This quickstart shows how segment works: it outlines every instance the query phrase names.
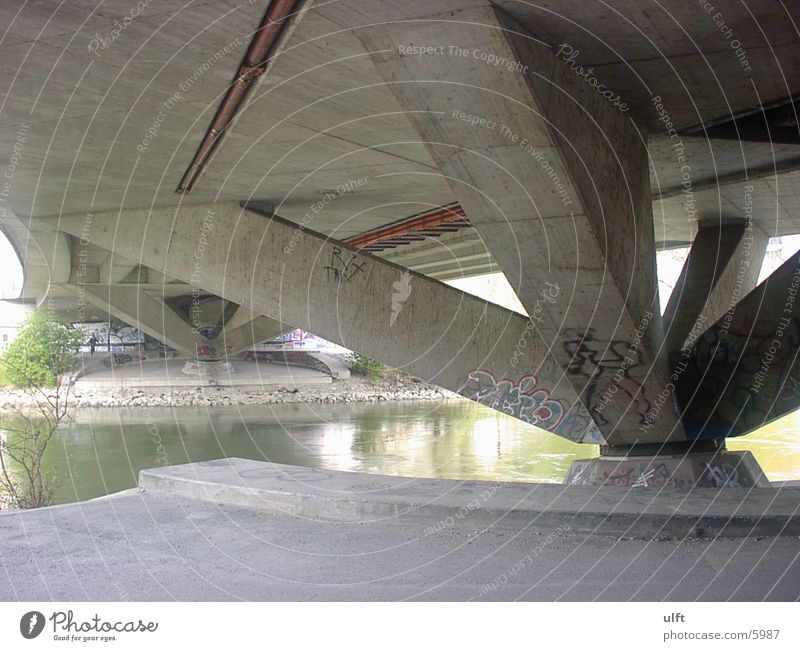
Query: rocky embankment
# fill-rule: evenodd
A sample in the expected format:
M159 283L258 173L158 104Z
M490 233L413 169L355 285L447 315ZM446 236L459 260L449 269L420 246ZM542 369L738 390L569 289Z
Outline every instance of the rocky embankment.
M250 387L231 387L219 386L141 389L112 389L82 388L79 381L71 390L69 400L70 407L194 406L271 404L292 403L334 403L431 400L454 397L453 392L410 378L395 378L372 381L361 377L352 377L347 380L341 380L325 385L308 385L295 388L267 388L260 390ZM18 409L33 404L33 398L26 392L7 387L0 389L0 409Z

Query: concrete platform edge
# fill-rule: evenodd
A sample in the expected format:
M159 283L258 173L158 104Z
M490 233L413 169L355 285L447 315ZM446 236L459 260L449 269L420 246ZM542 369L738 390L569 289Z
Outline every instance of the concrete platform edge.
M315 469L239 459L231 459L140 471L139 485L142 490L251 510L271 512L303 518L369 523L387 519L425 523L427 533L445 530L473 533L485 530L540 533L566 527L569 532L631 538L690 538L784 536L800 536L800 490L794 488L746 489L696 489L692 491L603 488L558 485L415 479Z

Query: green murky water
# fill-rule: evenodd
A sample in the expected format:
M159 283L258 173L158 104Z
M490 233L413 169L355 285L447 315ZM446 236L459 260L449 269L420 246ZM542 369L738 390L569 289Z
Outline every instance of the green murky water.
M73 421L61 431L48 448L47 464L64 477L56 499L61 503L92 498L135 486L140 468L233 456L341 470L420 477L543 482L562 482L571 460L596 456L598 447L574 444L467 400L438 402L325 405L279 405L275 406L102 409L83 409L76 412ZM794 414L757 432L729 443L730 449L750 449L772 480L800 479L800 414Z

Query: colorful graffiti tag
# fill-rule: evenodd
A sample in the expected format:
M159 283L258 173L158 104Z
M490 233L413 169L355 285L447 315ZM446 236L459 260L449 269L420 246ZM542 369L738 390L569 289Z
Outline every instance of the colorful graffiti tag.
M554 430L561 420L565 412L564 406L558 400L552 399L548 390L539 386L536 375L525 375L518 380L506 379L497 380L491 372L480 369L471 370L467 378L458 391L460 395L539 427L548 430Z
M330 375L330 368L307 352L303 351L248 351L245 355L244 359L251 362L262 363L281 364L303 366L316 369Z
M89 350L88 342L91 337L95 338L96 349L122 353L132 348L139 347L150 349L158 348L158 342L132 326L123 325L115 329L107 322L89 322L87 323L76 323L72 325L84 334L84 344L80 349L85 352Z

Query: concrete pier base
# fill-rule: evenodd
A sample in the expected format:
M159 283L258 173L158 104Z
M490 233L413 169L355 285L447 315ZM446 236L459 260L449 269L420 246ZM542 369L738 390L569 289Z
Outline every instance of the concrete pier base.
M670 488L687 489L695 487L720 488L732 488L770 487L769 482L750 451L728 451L722 446L715 449L711 446L705 446L701 449L681 450L679 446L666 446L649 446L645 449L635 449L634 445L626 449L621 446L602 449L601 457L573 462L565 482L570 485L629 487L634 488Z

